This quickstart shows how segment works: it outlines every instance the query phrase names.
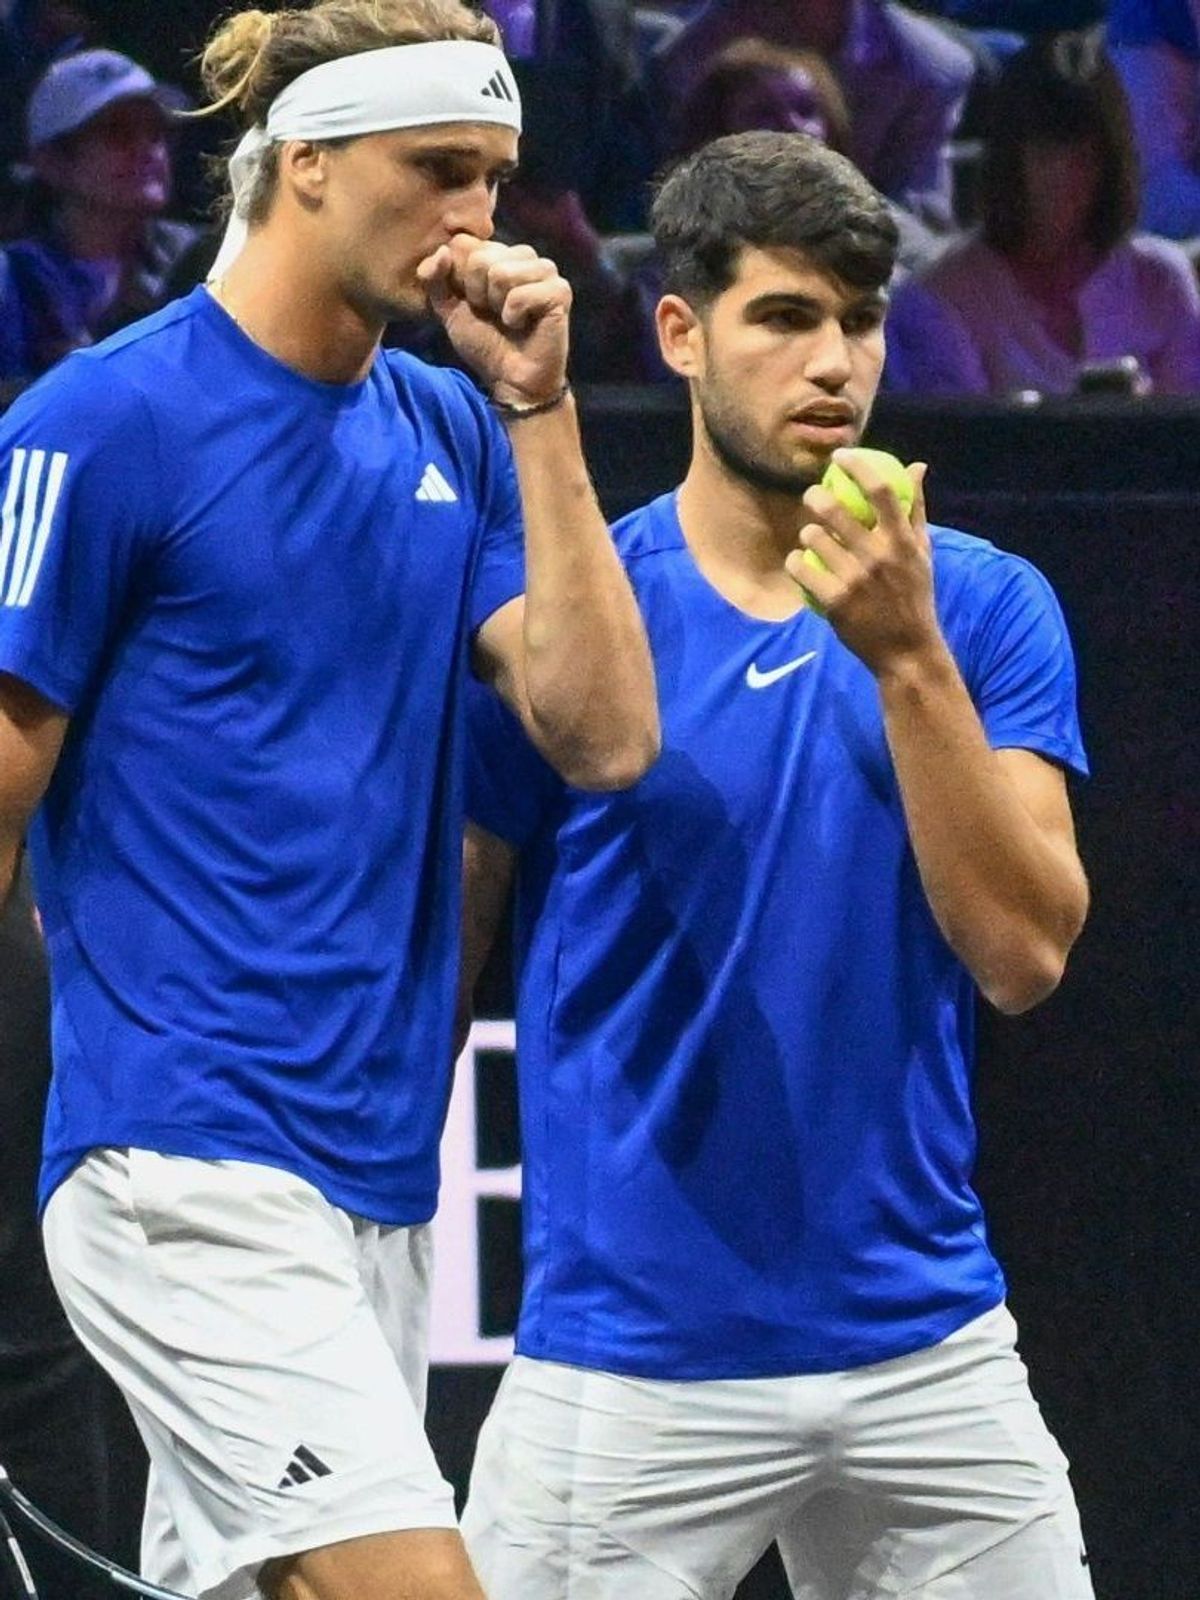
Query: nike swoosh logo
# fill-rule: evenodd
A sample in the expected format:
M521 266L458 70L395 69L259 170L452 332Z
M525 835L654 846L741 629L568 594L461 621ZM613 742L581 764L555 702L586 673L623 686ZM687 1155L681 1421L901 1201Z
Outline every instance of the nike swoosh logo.
M817 653L814 649L778 667L764 671L760 670L756 663L751 663L746 670L745 679L747 686L753 689L762 689L776 682L814 659Z

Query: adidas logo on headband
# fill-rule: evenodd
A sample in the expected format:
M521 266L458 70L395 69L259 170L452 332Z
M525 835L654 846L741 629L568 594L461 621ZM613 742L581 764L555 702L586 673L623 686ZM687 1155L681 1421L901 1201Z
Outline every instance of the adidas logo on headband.
M513 103L515 99L514 95L503 75L498 70L480 91L481 97L500 99Z

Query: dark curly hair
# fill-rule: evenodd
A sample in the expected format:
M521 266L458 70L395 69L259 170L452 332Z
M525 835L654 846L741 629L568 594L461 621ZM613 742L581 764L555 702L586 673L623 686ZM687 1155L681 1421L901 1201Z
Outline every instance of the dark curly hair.
M898 247L898 230L888 204L849 160L802 133L757 131L726 136L701 147L670 170L658 186L651 212L651 228L661 263L665 289L703 307L734 282L739 254L745 247L794 249L845 283L859 289L883 288L892 275Z

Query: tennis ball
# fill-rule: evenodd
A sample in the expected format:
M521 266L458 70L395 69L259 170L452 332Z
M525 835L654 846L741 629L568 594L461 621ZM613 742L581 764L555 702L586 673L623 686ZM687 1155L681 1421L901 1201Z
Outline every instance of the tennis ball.
M816 570L826 573L829 569L827 565L812 549L804 548L801 558L803 563ZM801 591L805 606L823 619L826 615L826 608L810 593L802 587Z
M822 484L857 521L867 528L874 527L876 520L875 511L858 484L836 461L831 461L822 479ZM859 447L853 451L854 457L873 467L893 491L906 514L910 514L914 503L914 486L903 463L893 455L884 451Z
M866 528L872 528L877 520L875 511L858 484L839 464L831 461L821 481L823 487ZM913 484L903 463L889 452L863 447L855 447L854 454L870 463L891 487L906 514L911 514L915 497ZM803 562L815 570L828 571L828 567L816 552L806 548L802 555ZM806 595L806 602L813 611L823 616L826 609Z

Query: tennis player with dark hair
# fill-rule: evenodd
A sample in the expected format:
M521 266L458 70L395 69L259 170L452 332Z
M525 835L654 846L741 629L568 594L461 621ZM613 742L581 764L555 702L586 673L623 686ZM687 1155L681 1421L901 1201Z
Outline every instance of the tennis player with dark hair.
M1087 909L1064 773L1083 770L1071 646L1051 589L1028 563L964 533L927 525L917 465L912 515L854 446L867 424L884 354L884 311L897 234L885 203L847 161L802 135L754 133L716 140L666 179L652 213L668 287L657 311L663 355L691 390L693 451L683 486L620 521L615 533L646 622L661 690L663 755L627 793L587 796L555 776L495 697L481 689L469 717L466 985L487 946L506 880L517 867L518 1042L526 1274L515 1358L481 1434L462 1531L490 1600L724 1600L774 1539L801 1600L1086 1600L1091 1588L1066 1466L1032 1399L972 1180L971 1017L977 990L1004 1012L1023 1012L1054 990ZM817 483L836 451L878 515L868 531Z
M153 1458L144 1560L150 1576L193 1594L319 1600L479 1600L451 1503L422 1429L429 1233L448 1080L460 899L462 706L469 665L494 686L551 765L582 791L632 782L655 756L658 730L652 670L637 607L588 483L565 377L570 293L551 261L489 240L496 185L516 161L520 104L492 23L454 0L324 0L308 9L241 13L221 25L204 59L214 103L237 112L246 131L231 166L235 208L217 279L180 302L65 363L22 398L0 427L0 879L5 884L28 821L53 983L54 1062L41 1189L50 1270L76 1331L123 1387ZM388 318L429 299L480 386L378 347Z

